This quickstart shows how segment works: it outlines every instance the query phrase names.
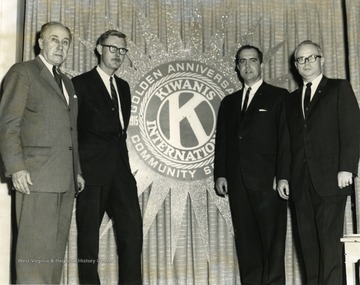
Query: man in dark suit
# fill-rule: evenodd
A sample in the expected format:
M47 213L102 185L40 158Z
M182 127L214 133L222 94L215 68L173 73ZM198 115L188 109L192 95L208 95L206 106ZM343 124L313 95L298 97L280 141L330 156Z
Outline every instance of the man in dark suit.
M304 41L298 45L295 51L295 65L303 80L303 85L287 97L285 109L290 137L291 164L290 193L294 206L302 253L304 259L306 284L318 284L337 285L343 283L343 251L340 239L343 235L344 213L347 196L353 192L353 176L357 175L359 156L359 132L360 116L359 107L350 84L347 80L335 79L329 79L322 74L324 59L322 51L319 45L311 41ZM280 190L280 195L285 199L289 198L289 194Z
M246 45L240 48L236 56L236 65L240 76L244 82L244 88L224 98L219 108L216 136L214 175L216 182L216 192L222 196L228 194L235 234L235 241L242 285L285 284L285 273L284 260L287 214L287 202L281 199L276 191L276 177L286 177L286 169L282 169L282 142L284 138L285 123L282 111L283 97L288 94L287 90L269 85L263 81L261 73L263 62L263 56L261 51L253 46ZM282 185L287 192L288 185L283 181Z
M127 51L126 46L126 35L113 29L101 34L97 42L96 51L99 57L99 65L90 71L74 78L73 83L79 99L79 115L78 122L80 159L84 177L87 181L85 189L78 197L77 202L76 216L78 231L78 237L79 279L81 284L101 284L97 273L99 246L99 228L105 212L113 219L119 260L119 284L141 284L142 220L137 191L137 185L130 168L126 139L127 135L126 131L129 123L131 104L130 90L127 82L114 75L124 59Z
M18 231L16 246L16 282L24 284L60 284L62 269L70 225L76 188L84 188L84 181L80 174L77 147L77 100L73 86L70 80L57 69L66 58L71 40L71 35L68 28L57 22L51 22L42 26L39 39L40 55L33 60L13 65L4 79L4 86L0 108L0 148L6 171L6 175L12 177L13 186L16 191L16 216ZM55 78L59 79L58 84Z

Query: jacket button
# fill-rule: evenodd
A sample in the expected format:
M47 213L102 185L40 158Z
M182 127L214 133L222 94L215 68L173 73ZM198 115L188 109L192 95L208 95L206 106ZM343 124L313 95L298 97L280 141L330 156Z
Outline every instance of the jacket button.
M72 147L70 145L69 150L72 151Z

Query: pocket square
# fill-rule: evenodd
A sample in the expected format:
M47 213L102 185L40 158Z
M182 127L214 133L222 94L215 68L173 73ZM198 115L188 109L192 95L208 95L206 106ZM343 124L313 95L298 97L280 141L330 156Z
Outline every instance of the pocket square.
M263 109L259 109L259 112L267 112L269 110Z
M77 99L77 95L76 94L72 97L75 99Z

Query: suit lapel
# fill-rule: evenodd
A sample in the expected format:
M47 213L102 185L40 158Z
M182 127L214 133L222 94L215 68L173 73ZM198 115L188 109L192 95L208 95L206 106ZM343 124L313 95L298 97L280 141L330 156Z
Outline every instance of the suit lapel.
M258 107L265 90L266 90L266 84L267 83L263 82L254 95L245 113L246 114L241 115L241 107L244 88L240 90L241 93L239 97L240 99L238 104L239 106L239 120L238 131L241 132L246 126L246 122L247 118L252 118L252 114L256 111Z
M244 88L243 88L238 91L237 92L235 99L236 97L236 99L233 106L232 106L231 110L228 115L228 116L232 116L231 122L235 122L233 123L238 131L239 136L242 124L243 126L244 116L241 115L241 104L243 97L244 92Z
M52 74L39 57L34 58L37 62L39 66L40 70L40 74L41 76L47 83L56 93L65 103L67 103L64 96L56 82Z
M68 95L69 97L69 106L74 106L72 105L77 104L77 99L74 88L71 82L71 81L66 75L62 74L61 73L61 77L65 87Z
M259 104L260 101L263 93L266 88L266 84L264 82L258 89L254 95L247 108L246 112L242 115L241 116L242 99L244 92L244 88L243 88L238 92L240 92L239 108L239 118L238 123L239 121L239 127L238 129L242 128L246 121L246 118L251 115Z
M318 86L310 103L309 109L309 113L308 117L310 118L313 111L316 106L321 99L324 95L325 91L325 88L328 80L324 75Z
M93 81L94 85L98 91L94 91L94 94L101 94L98 96L101 96L104 102L111 108L113 107L113 103L111 99L107 89L104 83L96 69L96 67L91 71L92 73Z
M298 115L301 120L304 120L303 106L302 97L302 92L303 86L297 90L294 95L296 97L294 98L295 104L295 111Z
M235 113L234 111L234 115L236 119L235 121L237 122L237 128L239 131L242 122L243 120L243 116L241 114L242 102L243 98L244 88L243 88L239 90L237 96L236 94L236 99L237 99L234 107L236 111Z
M130 98L130 94L124 94L128 91L127 90L126 86L122 86L125 84L116 76L115 76L117 87L119 95L121 110L122 115L124 123L123 129L126 129L128 125L129 121L130 113L130 105L129 107L130 102L129 102L128 98Z
M257 106L258 106L262 96L263 95L266 88L266 84L263 82L254 95L254 96L251 101L245 114L246 117L246 114L251 113L255 110L256 110Z
M91 72L92 74L92 79L94 83L94 85L98 91L93 94L98 93L101 98L100 100L105 104L106 104L108 108L114 108L114 104L111 99L108 91L103 81L100 76L95 67ZM122 81L116 76L114 76L115 80L115 84L116 84L119 95L122 114L125 126L121 126L124 130L129 121L129 117L130 107L126 107L129 103L126 96L128 94L123 94L124 90L126 90L127 89L123 87Z

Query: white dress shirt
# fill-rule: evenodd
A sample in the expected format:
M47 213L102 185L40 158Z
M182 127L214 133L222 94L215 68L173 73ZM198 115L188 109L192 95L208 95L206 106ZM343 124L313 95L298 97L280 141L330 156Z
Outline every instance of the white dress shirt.
M40 54L39 55L39 56L42 61L49 70L52 75L54 76L53 71L52 72L53 65L47 62L44 57ZM69 96L63 81L61 81L62 83L63 89L62 87L63 91L63 94L67 102L68 105L69 103Z
M244 101L245 99L246 92L250 86L251 88L247 104L247 109L248 109L253 98L255 94L263 82L263 79L258 80L256 83L251 86L244 84L243 93L242 101L241 106L241 111L243 108Z
M311 82L312 83L311 88L310 101L310 103L313 98L316 91L321 80L322 80L323 74L321 74L312 81ZM301 99L302 105L302 109L304 117L305 117L304 108L304 100L306 87L307 86L305 85L311 81L307 82L304 81L303 83L302 96L302 101Z
M107 90L110 97L111 99L111 91L110 80L110 76L103 71L98 65L96 68L96 69L99 74L105 85ZM119 93L117 87L116 81L114 77L113 75L113 84L117 94L118 102L119 106L118 107L120 122L122 127L124 128L124 123L121 108L121 101L119 97Z

